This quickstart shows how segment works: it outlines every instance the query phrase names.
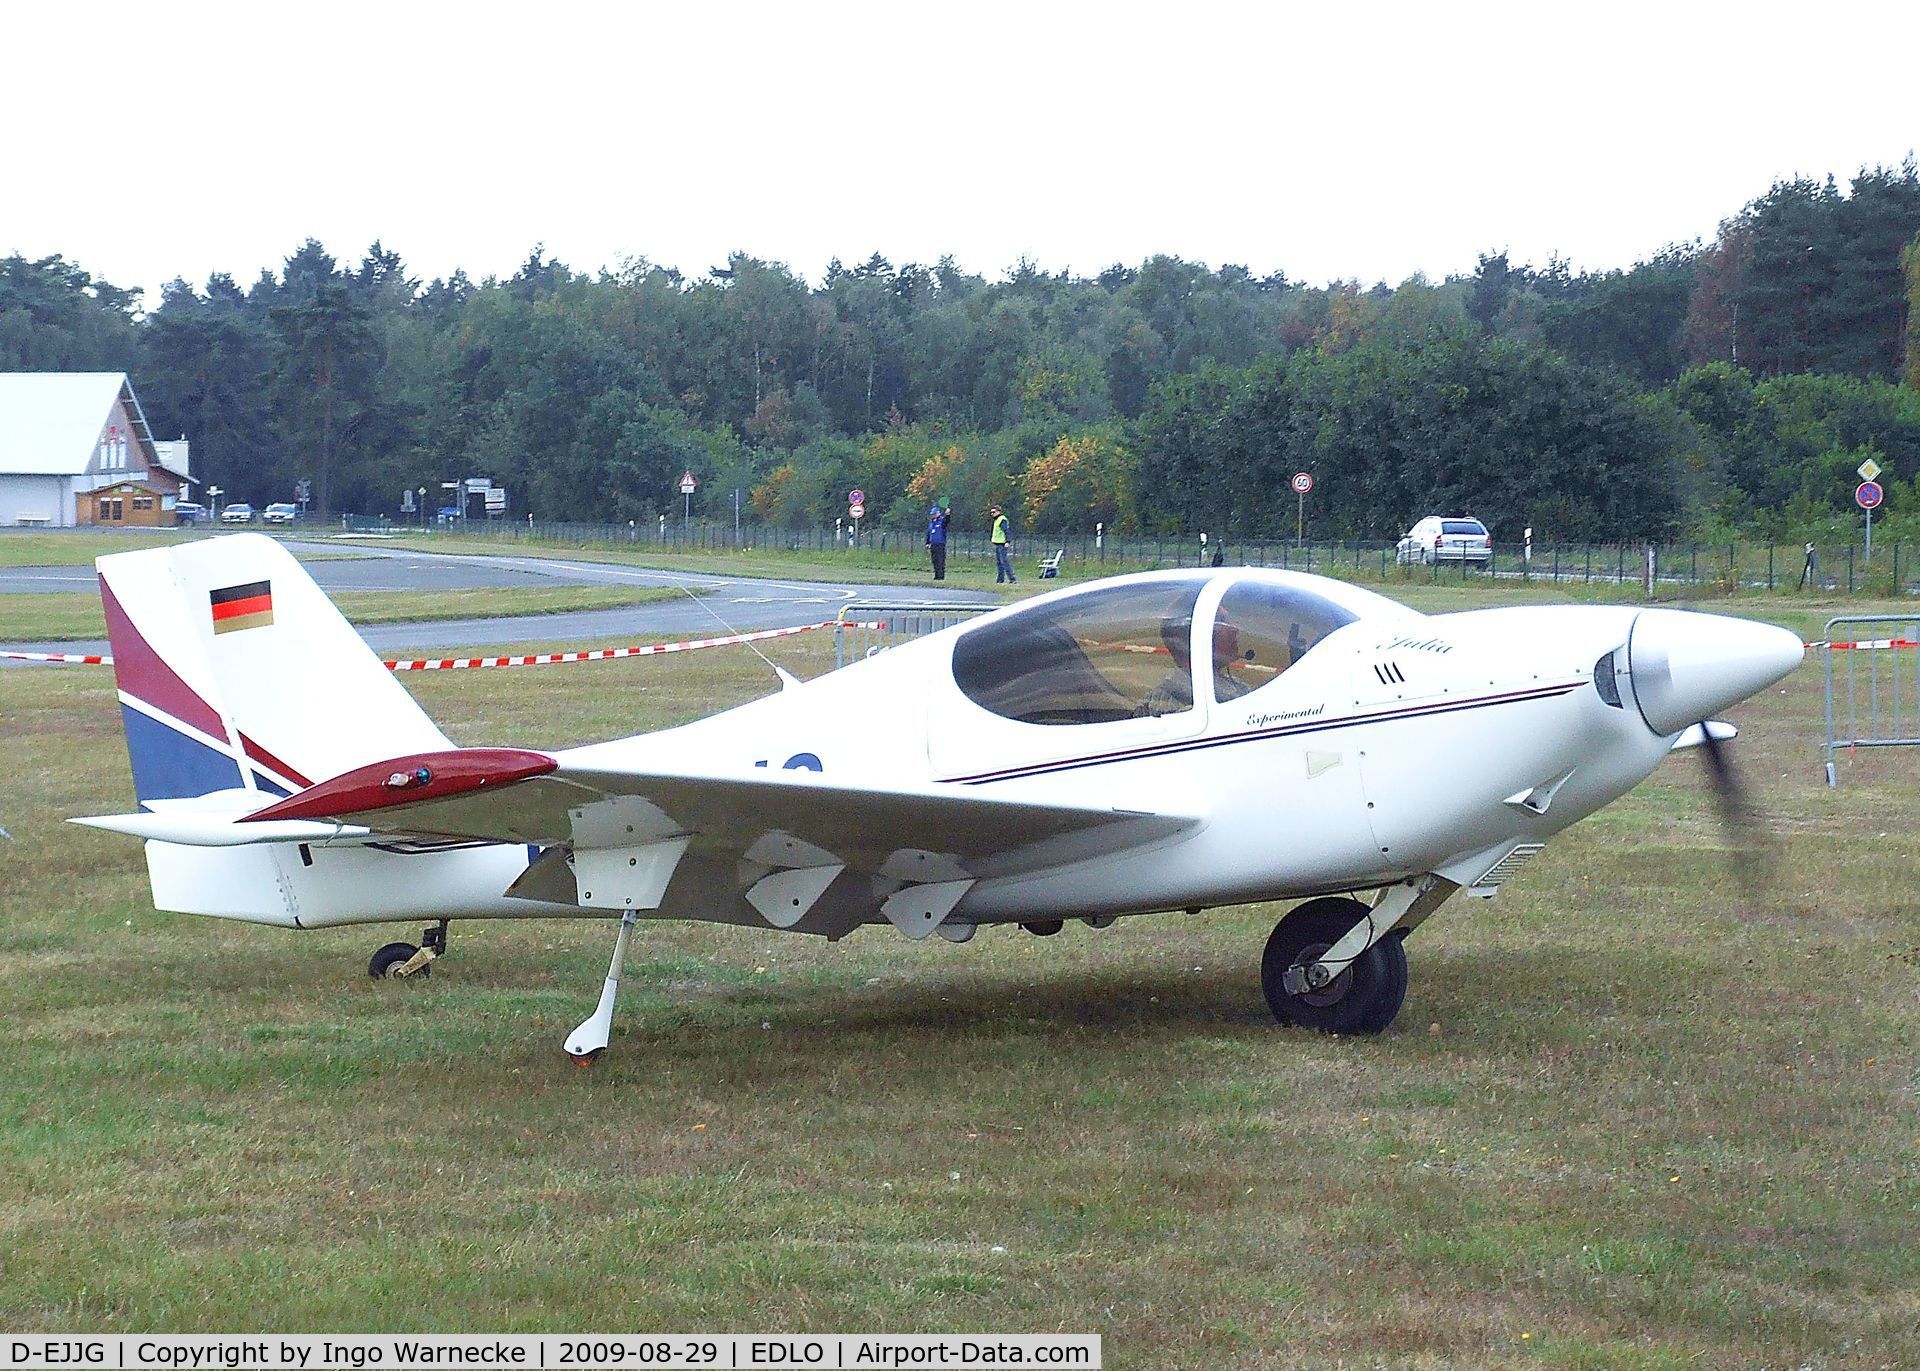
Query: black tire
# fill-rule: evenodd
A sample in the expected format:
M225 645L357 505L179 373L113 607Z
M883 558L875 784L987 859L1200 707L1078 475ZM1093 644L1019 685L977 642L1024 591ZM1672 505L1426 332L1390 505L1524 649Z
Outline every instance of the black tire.
M1031 934L1038 937L1048 937L1058 934L1064 926L1064 920L1055 919L1051 920L1030 921L1022 923L1021 927Z
M1295 996L1286 992L1282 979L1288 968L1315 960L1368 913L1365 904L1344 898L1324 898L1308 902L1285 915L1272 933L1263 952L1261 975L1263 993L1278 1022L1333 1034L1372 1035L1386 1030L1402 1008L1408 984L1408 964L1402 936L1390 933L1346 967L1325 988Z
M384 945L375 952L369 961L368 970L370 977L377 980L392 978L393 970L413 957L419 950L416 946L403 942L395 942ZM412 973L412 977L423 977L431 974L431 965L427 964Z

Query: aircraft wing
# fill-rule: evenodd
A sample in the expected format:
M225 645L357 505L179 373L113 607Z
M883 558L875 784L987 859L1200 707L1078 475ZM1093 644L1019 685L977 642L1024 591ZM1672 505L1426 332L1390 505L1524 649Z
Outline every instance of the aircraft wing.
M1015 874L1166 842L1200 826L1196 816L1002 798L953 784L884 789L838 782L808 771L769 771L748 776L568 765L543 752L474 748L405 757L348 772L246 816L233 827L283 831L288 825L333 824L379 836L529 844L544 849L512 893L597 907L660 908L668 882L684 861L702 870L709 897L742 897L778 927L798 922L842 872L866 876L867 912L876 905L902 927L903 906L950 904L920 918L929 932L977 878Z

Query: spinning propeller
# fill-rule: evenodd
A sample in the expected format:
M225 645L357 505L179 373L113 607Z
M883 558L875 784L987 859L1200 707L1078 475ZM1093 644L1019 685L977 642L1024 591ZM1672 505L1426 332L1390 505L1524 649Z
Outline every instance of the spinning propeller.
M1726 748L1733 730L1710 722L1712 715L1782 677L1802 659L1804 649L1797 635L1773 626L1712 615L1649 608L1637 616L1626 648L1628 690L1649 727L1659 733L1678 733L1691 723L1700 730L1699 743L1721 819L1734 848L1736 873L1751 900L1759 902L1768 883L1768 854L1761 822Z

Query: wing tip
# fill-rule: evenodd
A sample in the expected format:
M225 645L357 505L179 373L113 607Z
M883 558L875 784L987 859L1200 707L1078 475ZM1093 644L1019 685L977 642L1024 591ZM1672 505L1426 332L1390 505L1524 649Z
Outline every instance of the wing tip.
M554 772L559 762L547 753L511 748L464 748L451 751L413 754L359 767L319 783L245 817L242 823L292 819L329 819L452 797L488 787L507 785Z

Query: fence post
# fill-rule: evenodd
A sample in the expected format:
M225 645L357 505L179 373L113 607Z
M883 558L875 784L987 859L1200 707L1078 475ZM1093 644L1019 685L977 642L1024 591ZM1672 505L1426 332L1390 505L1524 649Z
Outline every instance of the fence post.
M1849 594L1853 593L1855 588L1854 573L1854 548L1850 542L1847 549L1847 590Z
M1769 540L1768 549L1767 587L1770 592L1775 589L1774 560L1775 552L1774 547Z

